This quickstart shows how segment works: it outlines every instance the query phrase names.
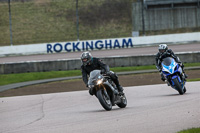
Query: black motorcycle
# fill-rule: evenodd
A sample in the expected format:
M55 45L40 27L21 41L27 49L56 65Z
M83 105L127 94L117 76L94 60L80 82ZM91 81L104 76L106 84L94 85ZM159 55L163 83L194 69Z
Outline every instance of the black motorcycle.
M92 89L93 94L96 96L103 107L104 109L108 111L112 109L113 108L111 107L116 105L121 108L125 108L127 105L127 100L125 94L121 95L120 95L116 86L112 80L111 80L110 76L105 74L105 75L100 73L102 72L99 70L93 70L90 74L90 75L88 83L88 87Z

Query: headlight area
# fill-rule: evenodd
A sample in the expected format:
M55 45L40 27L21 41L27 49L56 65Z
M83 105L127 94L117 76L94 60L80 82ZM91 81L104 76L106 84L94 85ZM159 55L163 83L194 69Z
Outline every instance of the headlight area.
M102 84L103 80L103 77L102 79L98 79L97 81L97 85L98 85Z

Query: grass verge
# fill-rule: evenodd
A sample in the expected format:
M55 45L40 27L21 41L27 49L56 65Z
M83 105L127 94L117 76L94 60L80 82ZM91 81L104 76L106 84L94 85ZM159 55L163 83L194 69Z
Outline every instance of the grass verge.
M30 81L37 80L47 79L56 78L65 77L76 76L80 76L81 74L81 70L72 70L68 71L60 71L42 72L34 72L28 73L10 74L4 74L0 75L0 81L1 79L0 85L5 85L15 83ZM112 71L117 72L133 71L142 70L146 70L155 69L155 65L152 65L148 66L142 66L124 67L119 67L111 68ZM188 63L184 65L186 66L184 67L200 66L200 63ZM200 79L200 78L198 79L191 79L191 81L199 81Z
M77 27L76 2L73 0L28 0L24 1L11 1L12 29L12 35L13 45L30 44L56 42L77 41ZM132 22L131 20L132 2L137 0L115 0L115 2L108 0L86 0L78 2L79 9L79 40L88 40L109 38L124 37L130 37L132 32ZM10 41L8 3L6 2L0 2L0 23L1 21L0 30L1 28L0 37L0 46L10 46Z
M193 128L185 130L183 130L176 133L200 133L200 128Z

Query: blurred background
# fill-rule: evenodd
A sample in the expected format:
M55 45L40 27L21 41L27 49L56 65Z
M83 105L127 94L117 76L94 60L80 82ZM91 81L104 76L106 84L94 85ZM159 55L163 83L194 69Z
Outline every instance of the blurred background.
M194 32L200 32L200 0L83 0L10 0L0 0L0 46L44 43L55 42L62 42L82 40L90 40L97 39L114 38L138 36L142 36L177 33Z

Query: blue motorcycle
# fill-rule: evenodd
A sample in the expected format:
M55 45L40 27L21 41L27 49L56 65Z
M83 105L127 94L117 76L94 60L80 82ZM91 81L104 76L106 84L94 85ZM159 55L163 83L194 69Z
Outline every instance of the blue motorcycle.
M169 57L165 58L164 58L161 64L162 64L162 72L166 80L171 87L178 91L180 95L182 95L186 92L186 88L185 86L186 80L181 67L173 58Z

